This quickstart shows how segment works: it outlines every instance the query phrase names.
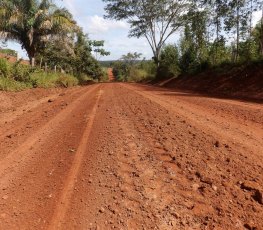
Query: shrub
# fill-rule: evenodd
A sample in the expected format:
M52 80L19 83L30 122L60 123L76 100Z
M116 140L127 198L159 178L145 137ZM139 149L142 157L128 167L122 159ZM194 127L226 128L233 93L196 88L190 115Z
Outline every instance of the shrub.
M137 82L139 82L145 80L148 76L147 72L145 70L139 69L135 67L132 67L130 70L129 74L128 81Z
M29 82L30 80L30 73L34 70L29 68L31 67L24 65L18 63L20 62L18 62L13 65L12 74L14 80L22 82Z
M4 59L0 58L0 76L2 76L6 78L9 77L10 73L10 67L6 59Z
M65 87L65 88L74 86L78 85L79 82L77 78L67 75L62 75L64 76L59 76L57 80L56 79L56 84L59 86Z
M19 91L29 88L30 88L33 86L29 83L25 83L16 81L12 79L6 78L1 78L0 76L0 90L11 91Z
M34 83L34 87L47 88L56 87L56 82L58 78L57 74L49 73L48 73L41 71L37 72L32 73L30 78L32 83L33 85Z

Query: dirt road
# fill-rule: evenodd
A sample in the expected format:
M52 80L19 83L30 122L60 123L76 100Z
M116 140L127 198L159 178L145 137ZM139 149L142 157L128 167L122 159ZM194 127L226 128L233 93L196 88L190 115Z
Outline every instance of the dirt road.
M68 89L46 90L35 90L18 93L0 93L0 229L161 229L263 229L263 104L205 97L153 87L132 84L110 83Z

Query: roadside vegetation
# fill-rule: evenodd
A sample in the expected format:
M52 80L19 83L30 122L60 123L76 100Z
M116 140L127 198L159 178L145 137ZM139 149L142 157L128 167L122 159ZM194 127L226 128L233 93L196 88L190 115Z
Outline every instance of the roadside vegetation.
M141 1L135 1L129 0L124 2L119 0L104 0L107 4L105 8L106 12L106 17L115 20L127 20L130 25L130 37L142 37L146 38L153 52L153 56L152 60L147 62L147 65L155 65L155 68L146 69L142 68L147 73L137 74L139 80L144 80L145 75L152 78L152 69L155 69L155 77L159 79L175 77L181 74L195 74L213 69L216 71L221 70L247 66L253 63L258 63L262 65L263 53L263 7L262 1L256 0L228 0L224 1L218 0L214 1L202 0L195 1L185 0L181 1L159 0L153 1L149 0ZM133 80L133 73L142 69L141 63L146 61L136 62L136 65L127 63L122 57L119 62L114 64L115 72L120 76L119 80ZM172 44L167 44L167 39L176 32L180 35L180 39ZM254 27L254 12L262 14L261 18Z
M9 63L2 59L0 61L0 90L20 90L32 87L50 87L61 86L66 87L78 84L85 84L87 81L94 80L98 81L103 78L104 72L97 60L92 54L93 51L97 57L109 55L109 53L103 49L104 41L91 41L74 20L70 12L66 9L57 7L51 0L24 0L20 1L8 0L1 0L0 5L0 38L3 42L8 41L14 41L20 43L22 48L27 52L30 62L30 66L24 66L20 60L15 63ZM1 49L0 52L7 55L16 56L14 51L7 49Z
M42 88L59 87L67 87L74 86L79 84L79 80L71 75L64 73L65 74L60 73L56 73L53 71L45 71L41 69L37 68L32 69L29 65L20 64L19 62L15 63L10 63L5 59L0 59L0 90L13 91L18 91L23 90L29 88L34 88L38 87Z

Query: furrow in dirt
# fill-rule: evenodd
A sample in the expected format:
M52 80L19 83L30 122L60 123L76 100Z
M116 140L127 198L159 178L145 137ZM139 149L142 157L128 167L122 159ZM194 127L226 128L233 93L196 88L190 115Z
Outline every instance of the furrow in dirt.
M29 116L25 114L20 114L11 128L12 121L1 129L9 128L18 134L0 144L4 149L0 169L0 229L137 229L260 229L263 225L263 194L262 127L261 121L263 112L260 104L223 99L196 96L187 94L182 96L168 90L134 84L109 83L72 90L72 94L60 96L51 104L34 107L32 121L37 122L25 134L21 135L26 128ZM62 109L58 106L64 99L69 104ZM46 118L41 116L48 106L49 110Z
M78 99L71 104L65 109L61 111L39 130L38 133L32 133L32 136L19 148L8 155L5 159L1 161L1 186L0 197L4 198L0 200L1 226L5 229L17 229L16 225L21 229L46 229L53 213L61 192L64 186L64 181L72 165L73 160L87 122L88 117L94 105L99 86L94 86L90 88L86 88L87 91L79 95Z
M173 101L171 98L154 93L150 93L142 89L142 87L138 88L133 88L136 92L143 96L148 98L153 101L159 104L169 110L173 110L177 114L189 121L191 121L191 124L201 128L199 129L207 132L208 133L214 133L220 142L224 142L225 145L229 145L231 143L235 144L242 148L246 147L248 152L256 154L258 153L258 157L261 158L261 152L263 152L263 147L261 143L263 142L263 135L258 135L263 133L263 129L261 125L263 121L261 118L262 116L262 107L257 105L257 114L260 119L259 124L252 124L246 120L239 121L241 120L228 119L225 114L223 118L220 113L216 112L212 113L209 109L202 107L197 107L194 103L194 98L192 103L187 103L186 101L179 98ZM223 107L225 106L224 101L222 101L221 106ZM238 114L239 110L235 111L236 115ZM239 104L242 106L242 103ZM244 139L246 140L244 143Z
M78 173L83 159L84 154L87 154L87 144L91 130L92 130L93 126L94 119L96 115L96 112L98 108L99 102L102 93L101 89L97 96L96 102L88 118L88 123L85 129L81 139L77 151L76 149L75 157L68 175L66 179L65 184L59 199L57 203L57 207L55 209L53 216L51 220L49 229L61 229L62 222L63 222L69 205L72 193L74 189L75 180L77 180Z

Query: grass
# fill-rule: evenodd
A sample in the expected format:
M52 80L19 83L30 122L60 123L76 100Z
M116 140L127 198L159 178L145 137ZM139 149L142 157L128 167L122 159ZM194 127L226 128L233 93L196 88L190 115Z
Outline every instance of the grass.
M66 74L50 72L45 72L39 69L32 69L28 66L22 65L18 63L12 64L8 63L5 59L0 59L0 90L5 91L19 91L24 90L30 88L41 88L68 87L77 86L80 82L76 77Z
M78 85L79 82L78 79L72 76L64 74L56 73L47 73L40 71L42 72L36 72L32 74L30 78L32 83L34 87L43 88L62 87L70 87Z
M34 87L31 85L33 84L21 82L15 81L15 80L2 77L0 77L0 90L5 91L20 91L30 88Z

